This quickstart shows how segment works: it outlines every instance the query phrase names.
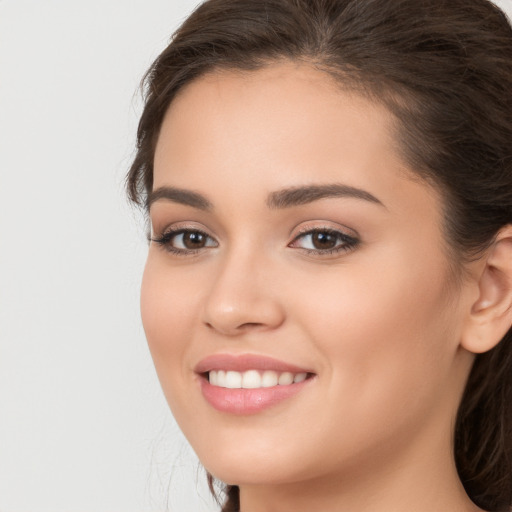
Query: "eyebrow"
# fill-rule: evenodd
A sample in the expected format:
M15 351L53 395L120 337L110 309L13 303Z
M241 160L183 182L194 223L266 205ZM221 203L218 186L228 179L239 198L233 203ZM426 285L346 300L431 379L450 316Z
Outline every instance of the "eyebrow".
M346 197L358 199L370 202L384 207L383 203L372 194L362 189L342 184L336 184L313 185L300 186L287 188L273 192L269 194L266 202L269 209L283 209L306 204L325 198L340 198ZM146 202L148 210L154 202L164 199L170 201L206 211L213 211L213 205L206 197L199 193L189 190L166 186L153 190L149 195Z
M370 193L364 190L343 184L327 184L323 185L313 185L293 187L270 193L267 199L267 204L270 209L281 209L310 203L320 199L336 197L347 197L359 199L384 206L382 202Z
M207 211L213 209L212 203L205 197L199 193L188 190L172 187L164 186L166 187L160 187L149 194L146 202L146 206L148 210L154 202L164 199L177 203L193 207L198 209Z

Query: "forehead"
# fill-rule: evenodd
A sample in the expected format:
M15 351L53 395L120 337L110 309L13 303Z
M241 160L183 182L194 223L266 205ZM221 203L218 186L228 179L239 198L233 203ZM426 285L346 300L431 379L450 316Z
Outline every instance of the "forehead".
M332 170L339 176L340 171L353 165L355 160L367 160L366 164L378 167L378 161L370 162L377 154L393 159L395 171L405 173L406 169L395 148L395 119L386 108L357 94L341 89L331 76L308 65L287 62L270 65L254 72L220 71L208 74L189 84L181 90L170 106L163 123L155 154L155 185L172 175L178 181L183 170L189 182L198 170L218 173L227 168L260 170L270 165L283 176L293 170L297 178L312 179L312 176L301 175L306 167L320 178L333 179L329 174Z

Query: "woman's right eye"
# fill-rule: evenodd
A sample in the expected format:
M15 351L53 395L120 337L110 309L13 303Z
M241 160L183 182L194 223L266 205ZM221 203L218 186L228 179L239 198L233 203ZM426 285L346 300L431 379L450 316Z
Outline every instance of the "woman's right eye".
M166 250L175 254L181 255L185 255L197 253L201 249L212 247L217 247L218 243L210 236L206 233L198 229L182 228L177 229L169 229L160 236L155 238L151 238L151 241L156 243L161 246Z

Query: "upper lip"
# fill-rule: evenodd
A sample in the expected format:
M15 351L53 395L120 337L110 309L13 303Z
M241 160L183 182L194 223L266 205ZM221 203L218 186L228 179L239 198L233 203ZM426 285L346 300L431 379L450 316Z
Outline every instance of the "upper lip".
M253 354L242 354L236 355L232 354L222 353L208 356L200 361L194 368L195 372L200 373L206 373L213 370L227 370L241 372L249 370L272 370L278 372L305 373L311 373L309 370L271 357Z

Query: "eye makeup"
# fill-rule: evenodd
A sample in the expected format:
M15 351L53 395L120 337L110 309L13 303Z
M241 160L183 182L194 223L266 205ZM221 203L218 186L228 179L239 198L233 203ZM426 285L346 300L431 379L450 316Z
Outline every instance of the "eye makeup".
M359 244L359 239L336 229L320 226L322 227L308 227L299 231L288 247L298 249L308 254L320 256L329 255L350 251ZM179 226L167 228L160 236L152 237L151 241L157 244L163 249L174 255L181 256L190 256L195 255L202 251L218 247L219 243L211 236L203 230L196 228Z

